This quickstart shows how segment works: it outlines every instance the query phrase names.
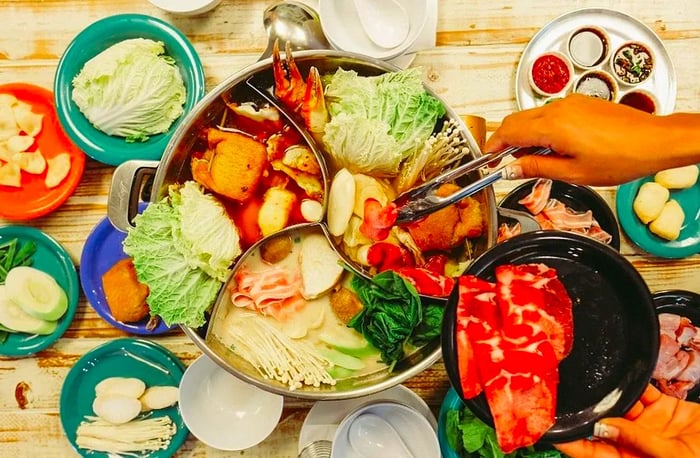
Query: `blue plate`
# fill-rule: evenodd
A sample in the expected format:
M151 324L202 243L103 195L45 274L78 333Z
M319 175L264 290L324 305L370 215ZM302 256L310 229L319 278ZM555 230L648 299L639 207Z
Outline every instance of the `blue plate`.
M166 386L179 386L185 370L183 363L169 350L155 343L146 340L130 338L123 338L110 341L95 348L81 357L69 371L63 384L60 397L60 420L65 433L70 443L81 456L96 458L109 457L106 453L94 452L79 448L76 443L77 428L86 415L95 415L91 407L95 397L95 386L102 380L109 377L133 377L141 379L147 387L159 385ZM177 430L167 448L147 454L151 458L171 458L187 439L189 432L179 412L179 407L175 405L164 409L154 410L151 416L156 417L168 415L176 426Z
M46 335L32 335L24 333L9 333L6 341L0 344L0 355L17 357L31 355L50 346L64 334L70 325L76 313L79 296L79 282L77 272L68 252L54 239L45 233L35 228L26 226L6 226L0 228L0 244L16 238L23 243L33 241L37 248L33 258L32 266L52 276L65 291L68 299L68 308L66 312L58 321L58 326L52 334Z
M77 35L64 52L58 64L54 80L55 104L60 122L67 134L87 155L100 162L111 165L118 165L129 159L156 160L160 159L173 132L186 115L205 94L205 77L201 62L195 49L183 33L167 22L150 16L138 14L122 14L104 18L90 25ZM173 58L181 73L186 90L186 100L184 106L184 113L177 119L166 133L152 136L145 142L127 143L123 137L110 136L95 128L84 116L72 100L72 80L80 71L87 61L112 45L130 38L144 38L164 42L166 54Z
M162 334L176 328L177 326L168 327L162 320L154 330L150 331L146 329L148 318L132 323L126 323L116 320L112 314L106 300L102 284L102 275L118 261L128 257L123 251L122 244L127 235L115 228L105 216L91 232L85 244L81 255L80 270L81 283L83 291L89 303L98 314L106 321L117 328L133 334L146 335ZM144 210L148 204L141 202L139 208L140 212Z
M663 258L684 258L700 252L700 180L691 188L680 190L671 190L671 199L675 199L683 209L686 218L678 239L673 241L667 241L655 235L638 219L633 209L633 202L642 184L653 181L653 175L619 186L617 192L616 203L618 219L623 230L632 241L646 252Z

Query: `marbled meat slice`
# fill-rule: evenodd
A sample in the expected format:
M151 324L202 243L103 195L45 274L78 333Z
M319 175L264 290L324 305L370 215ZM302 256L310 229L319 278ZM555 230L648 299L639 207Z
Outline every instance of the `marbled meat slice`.
M511 317L517 323L531 323L536 331L542 330L546 333L553 347L558 361L563 360L570 352L573 345L573 323L572 302L563 285L558 278L556 270L543 264L524 264L520 265L505 265L497 267L495 271L497 282L498 303L502 309L502 315Z
M500 326L499 310L495 300L496 293L495 284L485 281L474 276L460 276L458 284L458 290L459 298L457 308L457 317L456 330L458 369L463 396L468 399L475 397L480 394L483 388L478 370L478 366L473 342L489 338Z

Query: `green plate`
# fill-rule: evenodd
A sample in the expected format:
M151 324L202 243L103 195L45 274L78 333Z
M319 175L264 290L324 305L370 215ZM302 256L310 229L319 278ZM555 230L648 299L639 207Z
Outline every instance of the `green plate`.
M667 241L655 235L638 219L633 209L633 202L642 184L653 181L653 175L619 186L616 198L617 215L622 228L629 238L637 245L650 254L666 258L684 258L700 252L700 180L691 188L680 190L671 190L670 198L676 200L684 210L685 220L678 239L673 241Z
M73 142L92 158L100 162L111 165L118 165L125 161L134 159L159 161L173 133L186 115L204 95L206 90L204 70L196 50L185 34L173 25L161 19L141 14L119 14L103 18L91 24L81 31L66 48L58 63L54 79L54 95L57 114L61 125ZM127 143L123 137L111 136L95 128L82 113L72 99L72 80L81 70L86 62L109 47L121 41L134 38L143 38L163 42L166 54L174 59L182 77L186 90L186 100L183 107L184 112L165 133L151 136L146 142Z
M181 361L171 352L165 348L148 340L131 338L120 338L101 345L82 356L70 370L61 389L60 406L60 417L62 426L69 441L76 451L82 456L95 458L100 457L108 457L107 453L94 452L79 448L76 443L77 428L86 415L94 415L92 408L95 386L102 380L109 377L133 377L141 379L147 386L164 385L178 386L183 375L185 368ZM147 454L151 458L170 458L185 443L189 433L180 414L178 404L165 409L154 410L152 416L157 417L168 415L178 428L168 448Z
M68 299L68 308L66 312L59 320L57 328L51 335L34 335L23 333L10 333L5 342L0 345L0 355L18 357L31 355L50 346L63 335L70 325L75 315L78 303L80 287L77 272L68 252L54 239L40 230L29 226L12 225L10 226L0 227L0 244L16 238L23 243L30 241L36 243L37 249L33 257L33 262L32 266L52 276L65 291Z

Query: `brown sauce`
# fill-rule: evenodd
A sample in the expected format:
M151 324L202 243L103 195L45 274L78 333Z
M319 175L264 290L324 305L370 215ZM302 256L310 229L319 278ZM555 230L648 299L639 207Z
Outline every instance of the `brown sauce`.
M656 104L654 100L648 95L642 92L637 91L633 91L622 96L619 102L621 104L626 105L651 114L656 114Z

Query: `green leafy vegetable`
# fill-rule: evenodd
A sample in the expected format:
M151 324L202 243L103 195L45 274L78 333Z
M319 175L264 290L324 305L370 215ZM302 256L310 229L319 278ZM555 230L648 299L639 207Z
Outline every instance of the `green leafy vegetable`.
M14 238L4 243L0 244L0 285L4 284L8 272L13 268L19 266L31 266L33 261L32 257L35 253L37 248L36 242L28 241L24 243L20 243L19 239Z
M482 458L562 458L562 454L556 450L537 450L533 447L522 448L506 455L499 447L494 429L477 418L467 407L463 406L462 408L448 411L445 418L445 433L449 446L461 456L466 457L478 456Z
M423 306L414 286L393 271L387 270L368 280L359 276L354 276L351 282L351 287L357 294L364 308L351 319L348 325L364 335L370 344L380 351L382 361L393 367L404 355L404 344L410 344L416 346L421 346L439 335L442 321L443 308L436 304Z
M213 303L222 284L223 271L217 269L211 270L216 276L207 273L211 266L210 262L213 258L218 266L229 266L240 252L237 230L218 202L206 198L198 184L188 181L182 188L171 187L169 196L159 202L151 203L144 212L135 218L135 228L130 231L124 242L124 252L132 257L139 281L148 285L150 293L147 300L152 314L160 316L167 325L182 324L192 327L198 327L204 324L204 313ZM183 212L192 210L193 205L201 206L197 211L200 218L210 222L204 236L219 242L215 245L204 240L197 243L187 236L193 234L183 225L191 223L191 219L183 216ZM221 259L221 253L228 253L229 259ZM235 249L225 245L236 241Z
M172 58L165 55L164 43L142 38L136 38L119 42L87 61L73 81L72 99L90 122L98 129L110 135L125 137L127 141L147 141L149 136L166 132L175 120L182 115L184 103L186 99L186 91L181 75Z
M369 173L373 175L394 176L398 173L400 162L422 147L434 130L437 120L446 113L442 103L424 90L419 69L414 69L392 72L373 77L361 77L354 71L337 70L326 82L325 94L331 119L325 127L323 140L333 159L339 167L345 167L355 173Z

